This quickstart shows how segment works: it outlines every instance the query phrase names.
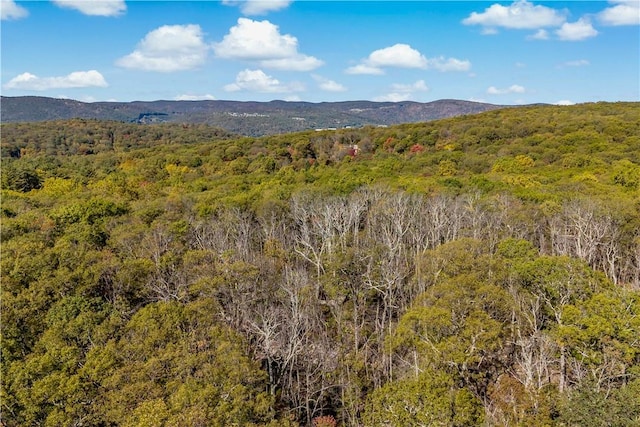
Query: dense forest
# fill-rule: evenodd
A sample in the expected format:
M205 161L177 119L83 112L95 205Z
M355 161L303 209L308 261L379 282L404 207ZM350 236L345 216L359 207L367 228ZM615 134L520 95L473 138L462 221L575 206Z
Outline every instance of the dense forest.
M418 124L287 134L259 138L239 137L209 125L144 125L82 119L2 125L1 273L2 277L1 426L18 426L638 426L640 420L640 103L600 103L569 106L518 107Z

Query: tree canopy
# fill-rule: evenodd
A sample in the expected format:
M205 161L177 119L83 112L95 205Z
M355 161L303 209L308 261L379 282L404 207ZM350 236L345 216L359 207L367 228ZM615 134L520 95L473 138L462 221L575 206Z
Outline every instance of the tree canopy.
M335 426L432 425L631 426L640 423L640 181L640 105L636 103L599 103L570 106L539 106L515 108L419 124L242 138L205 125L142 125L84 120L2 125L1 275L2 279L1 366L2 424L7 426L66 425L125 426Z

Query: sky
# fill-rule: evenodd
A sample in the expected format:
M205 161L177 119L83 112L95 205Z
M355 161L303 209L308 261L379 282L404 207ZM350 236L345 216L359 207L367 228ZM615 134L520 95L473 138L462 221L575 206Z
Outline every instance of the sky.
M441 99L457 99L507 105L538 103L569 104L603 101L640 101L640 0L582 1L456 1L222 0L178 1L72 0L30 1L0 0L1 26L1 92L3 96L43 96L84 101L223 100L254 101L286 100L291 101L324 102L356 100L428 102Z

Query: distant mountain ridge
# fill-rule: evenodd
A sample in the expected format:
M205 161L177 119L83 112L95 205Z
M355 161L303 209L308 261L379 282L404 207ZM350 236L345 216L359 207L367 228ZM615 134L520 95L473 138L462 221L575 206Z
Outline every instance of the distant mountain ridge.
M264 102L251 102L212 100L197 101L103 102L86 103L74 100L31 96L17 97L2 96L0 100L0 117L2 122L30 122L77 118L146 123L161 122L205 123L223 128L234 133L252 136L275 134L313 129L360 127L366 125L389 125L427 121L468 114L474 114L506 106L459 100L441 100L425 103L411 102L384 102L356 101L315 103L278 101Z

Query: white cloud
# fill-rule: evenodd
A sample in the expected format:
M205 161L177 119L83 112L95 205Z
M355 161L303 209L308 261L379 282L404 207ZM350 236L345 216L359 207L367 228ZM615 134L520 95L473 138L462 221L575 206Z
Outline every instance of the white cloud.
M498 27L510 29L533 29L537 30L534 34L527 36L528 40L547 40L551 37L545 27L556 27L555 33L559 40L572 41L583 40L598 34L587 18L584 17L573 23L565 22L568 12L564 10L559 10L540 5L535 5L527 0L517 0L510 5L506 6L496 3L487 8L481 13L474 12L462 21L464 25L483 25L483 34L492 33ZM624 23L629 24L640 20L639 0L614 0L610 2L619 4L602 12L599 16L602 21L615 25Z
M566 106L572 105L576 104L572 101L568 100L560 100L554 103L555 105Z
M94 1L84 0L52 0L53 3L60 7L75 9L86 15L97 16L118 16L122 14L126 11L126 5L124 0L98 0Z
M419 80L411 84L393 84L391 87L392 92L375 98L374 97L374 101L381 102L398 102L405 101L409 100L413 98L414 93L419 92L425 92L429 90L424 80Z
M296 71L310 71L322 66L324 62L314 57L300 54L289 58L263 60L258 63L263 67L281 70Z
M216 99L213 95L209 94L201 95L183 94L175 97L174 100L179 101L191 101L210 100L214 100Z
M248 15L263 15L268 13L286 8L292 3L292 0L246 0L242 1L232 0L223 0L222 4L233 6L239 6L243 14Z
M429 89L424 81L425 80L419 80L412 84L397 84L397 83L392 85L392 89L395 91L404 92L427 91L430 90Z
M534 5L526 0L518 0L508 6L504 6L500 4L494 4L487 8L481 13L474 12L461 22L466 25L479 25L490 28L501 27L511 29L535 29L543 27L558 26L564 22L566 13L554 9L539 5Z
M377 68L386 67L413 68L427 68L427 59L418 51L414 49L409 45L405 44L395 44L393 46L373 51L365 61L366 65Z
M614 0L609 2L616 5L608 8L607 8L598 14L598 18L601 23L605 25L621 26L622 25L640 25L640 1L636 0Z
M28 10L16 4L14 0L0 0L0 14L1 20L14 20L23 18L29 16Z
M584 59L580 59L580 60L567 61L561 64L561 67L580 67L589 65L590 63L589 61Z
M78 98L79 101L87 103L92 103L97 102L97 99L94 97L89 95L85 95Z
M208 47L204 42L202 31L199 25L189 24L191 25L166 25L149 32L132 53L117 60L116 65L126 68L162 72L172 72L193 69L203 64L206 60Z
M537 32L532 35L527 37L527 39L534 40L547 40L549 39L549 35L548 31L543 29L539 29Z
M246 18L239 18L236 26L232 27L220 43L214 44L214 51L218 57L225 58L251 60L262 60L288 58L296 55L298 42L296 37L286 34L284 35L280 34L278 26L268 21L256 21Z
M435 69L441 71L468 71L472 64L466 60L461 60L454 58L445 58L442 56L435 58L427 58L417 50L406 44L395 44L395 45L374 51L365 59L359 64L348 68L344 71L348 74L362 74L379 75L384 74L384 67L412 68L425 69Z
M99 99L94 97L90 95L86 95L78 96L76 95L72 97L64 94L60 94L55 96L55 98L62 99L75 100L86 103L107 102L119 102L116 98Z
M298 83L283 84L278 80L258 69L254 70L245 69L245 70L239 72L234 83L229 84L224 86L224 90L228 92L245 91L267 93L286 93L303 91L304 87Z
M466 60L461 60L454 58L445 58L441 56L437 58L431 58L427 60L427 68L431 69L435 69L439 71L445 72L450 71L468 71L471 67L470 61Z
M380 75L384 74L384 70L376 67L371 66L364 64L360 64L350 67L345 70L345 73L349 74L362 75Z
M580 41L597 35L598 31L594 29L590 22L584 18L580 18L579 20L573 23L565 23L557 30L555 32L559 39L566 41Z
M373 101L380 102L398 102L407 101L411 99L411 93L399 92L393 92L381 96L375 97Z
M108 85L102 74L95 70L88 71L77 71L61 77L39 77L33 74L26 72L15 77L3 86L6 89L17 89L39 91L64 88L103 87L107 87Z
M481 34L484 35L494 35L498 34L498 30L496 28L488 27L483 27L481 31Z
M501 89L494 87L496 86L491 86L487 89L486 93L492 95L501 95L515 93L525 93L525 88L522 86L514 84L507 88Z
M295 71L309 71L324 65L322 60L298 52L298 39L290 34L281 34L278 27L267 20L261 21L256 21L246 18L239 18L236 25L230 28L229 33L225 35L222 41L213 45L213 49L218 57L222 58L257 61L261 67Z
M313 79L318 83L320 89L329 92L343 92L347 90L345 86L332 80L323 77L318 75L312 75Z

